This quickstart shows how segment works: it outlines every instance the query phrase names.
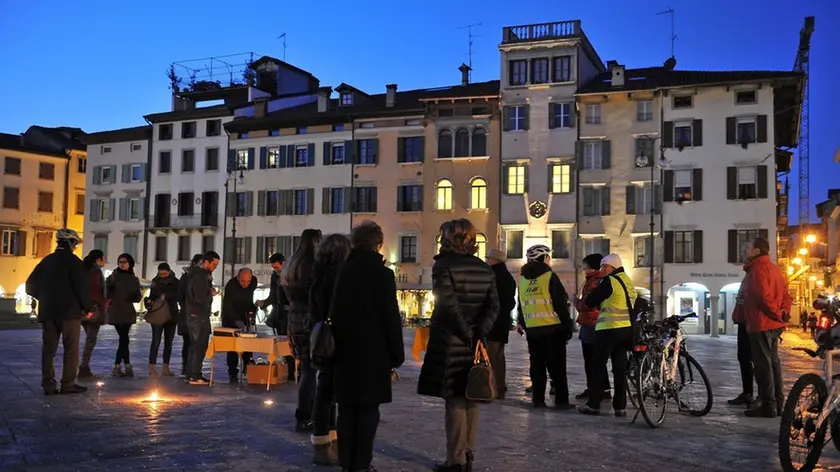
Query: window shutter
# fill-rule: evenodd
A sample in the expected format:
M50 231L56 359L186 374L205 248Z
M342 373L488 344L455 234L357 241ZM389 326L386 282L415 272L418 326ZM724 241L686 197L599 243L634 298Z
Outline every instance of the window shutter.
M287 190L278 190L278 202L277 215L287 215L286 209L287 195Z
M398 157L397 163L401 163L405 162L405 139L407 138L401 137L398 138L397 147L397 159Z
M570 169L569 175L570 187L570 192L575 193L576 183L577 169L573 166Z
M766 229L758 229L759 237L760 237L769 241L768 234L768 230Z
M524 191L525 193L529 193L529 165L524 165L523 167L524 171L523 175L524 185Z
M703 263L703 230L694 230L693 233L693 252L694 250L693 259L693 263Z
M663 196L662 194L663 190L663 186L656 183L653 187L653 199L652 206L654 214L661 214L662 210L662 204Z
M376 187L371 187L370 190L370 196L371 194L370 201L370 211L376 213L378 210L378 188Z
M113 198L110 199L109 210L110 214L109 215L109 221L113 221L115 220L116 206L116 200Z
M128 198L119 198L119 221L128 221Z
M248 150L247 161L246 166L248 170L253 170L255 167L255 148L248 148Z
M344 187L343 190L344 205L343 206L343 213L353 213L355 210L355 196L354 187Z
M757 197L760 199L764 199L768 198L768 170L767 166L761 165L757 167Z
M374 164L378 164L378 146L379 140L377 139L370 139L369 141L373 151L373 162Z
M90 200L89 220L92 222L98 222L100 214L99 209L99 200L95 199Z
M736 144L736 117L726 117L726 145Z
M141 219L147 219L147 215L145 214L146 204L146 197L142 196L141 196L138 201L139 207L139 213L141 217Z
M674 185L674 170L664 170L663 197L663 202L673 202L675 190Z
M548 106L548 128L550 129L554 129L555 127L555 110L557 105L554 103L549 103Z
M404 203L404 192L403 187L399 186L398 185L397 192L397 196L396 211L402 211Z
M738 239L738 234L737 230L731 229L728 232L728 239L727 243L728 251L728 262L733 263L737 263L739 254Z
M286 145L287 151L286 155L287 163L287 167L292 168L296 166L296 145Z
M254 212L254 192L250 191L251 192L245 192L246 194L246 211L244 216L253 216Z
M331 164L331 153L332 147L331 142L328 141L323 143L323 154L322 161L324 166L327 166Z
M694 119L693 122L693 141L692 146L697 147L702 146L703 142L703 124L701 119Z
M569 105L568 103L569 109L569 127L573 129L576 125L576 120L577 114L575 108L576 108L574 103L570 103Z
M328 187L324 187L322 190L322 214L326 215L330 213L330 195L331 189Z
M554 164L550 164L550 162L547 167L548 167L547 178L547 189L549 194L553 194L557 192L554 191L553 184L553 174L554 168L558 165Z
M583 210L584 216L591 216L595 214L594 203L594 189L591 187L583 187Z
M419 162L424 162L425 158L424 159L425 149L425 135L418 140L418 144ZM485 145L486 147L487 140L487 136L485 133Z
M611 240L607 238L602 238L601 241L602 250L602 254L610 254L611 250Z
M252 237L244 237L244 255L242 263L247 264L251 262L252 252Z
M509 196L509 170L510 166L503 163L502 170L502 174L501 178L502 182L502 193Z
M315 165L315 144L310 142L307 146L307 166L310 167L314 167Z
M737 200L738 192L737 167L727 167L727 200Z
M264 147L260 147L259 156L259 169L266 169L267 167L267 147L262 146Z
M692 173L692 201L701 201L703 197L703 173L702 169L694 169Z
M346 164L356 164L356 155L357 154L354 140L346 140L344 148L345 156L344 156Z
M503 108L503 116L502 120L504 122L502 123L503 131L510 131L510 107L506 106L504 107Z
M232 149L229 149L228 154L227 172L230 173L234 172L236 168L236 150Z
M17 256L27 256L27 232L23 230L16 231L17 243Z
M607 186L600 189L601 193L601 215L610 215L610 188L611 187Z
M601 144L602 156L602 162L601 169L611 169L611 141L607 140L603 140Z
M121 179L122 183L129 183L131 180L131 165L129 164L125 164L121 166Z
M674 236L673 231L665 231L664 246L664 263L674 263Z
M108 180L108 183L112 184L116 182L117 165L112 165L108 167L112 168L110 173L111 175L109 182Z
M140 163L141 171L141 182L145 182L147 177L147 164L145 163L141 164Z
M314 214L314 198L315 200L314 188L307 188L306 191L306 214Z
M529 127L530 109L530 105L524 105L522 106L523 112L523 129L528 131Z
M278 151L278 162L277 164L279 168L284 168L288 167L287 164L287 150L286 146L285 146L280 145Z
M626 214L632 215L636 214L636 187L633 185L627 185L626 188Z
M257 191L257 216L266 216L266 191Z
M768 138L767 130L768 124L767 119L767 115L758 115L756 122L756 134L758 143L768 143Z
M664 148L673 148L674 130L673 121L665 121L663 127L662 144Z
M228 193L226 200L226 213L227 217L231 217L235 216L236 210L237 197L235 193Z
M265 237L256 237L256 258L255 263L262 263L266 262L265 247Z

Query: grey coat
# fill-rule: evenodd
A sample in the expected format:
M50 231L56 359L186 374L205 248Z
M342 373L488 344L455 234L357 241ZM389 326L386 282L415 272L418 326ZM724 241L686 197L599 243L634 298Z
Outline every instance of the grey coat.
M119 325L132 324L136 323L137 317L137 313L134 304L140 301L142 297L139 279L131 272L116 270L106 279L106 291L108 298L107 320L109 325Z

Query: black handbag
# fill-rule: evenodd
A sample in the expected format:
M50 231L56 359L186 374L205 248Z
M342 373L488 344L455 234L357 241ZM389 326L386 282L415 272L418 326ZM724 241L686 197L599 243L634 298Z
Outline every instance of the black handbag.
M474 364L469 370L465 397L471 401L483 403L491 403L496 397L496 385L494 380L494 376L486 350L482 342L479 340L476 345L474 360Z
M162 326L172 319L168 303L164 296L162 294L158 299L153 301L150 307L144 316L145 321L154 326Z
M333 333L331 316L329 314L330 307L328 307L328 314L325 320L317 322L313 328L310 335L310 361L314 369L321 370L327 367L333 361L335 354L335 342ZM337 291L339 277L337 273L334 283L331 304L334 303L335 295Z

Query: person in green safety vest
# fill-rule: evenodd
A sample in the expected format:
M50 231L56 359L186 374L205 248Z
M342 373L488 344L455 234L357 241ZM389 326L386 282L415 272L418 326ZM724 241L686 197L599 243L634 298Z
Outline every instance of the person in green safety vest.
M548 264L551 256L551 249L544 245L535 245L528 249L526 256L528 261L522 268L519 283L518 331L526 335L530 360L530 375L532 383L532 405L536 408L546 407L545 394L547 379L547 371L555 385L555 409L569 409L574 407L569 403L569 392L566 374L566 345L573 335L574 327L570 314L568 295L558 276L553 272Z
M614 253L606 256L601 260L601 270L604 276L600 283L584 300L585 305L593 308L598 307L600 311L594 334L594 358L593 363L595 375L592 389L597 392L603 391L606 384L606 369L598 366L606 366L608 359L612 362L614 386L613 403L615 417L626 417L626 353L632 341L632 327L630 315L637 297L635 286L624 270L619 256ZM578 407L579 412L590 415L599 415L601 399L596 396L591 396L585 405Z

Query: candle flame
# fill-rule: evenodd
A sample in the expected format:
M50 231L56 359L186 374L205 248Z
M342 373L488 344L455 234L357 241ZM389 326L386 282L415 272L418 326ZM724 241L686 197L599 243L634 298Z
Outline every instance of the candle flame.
M96 386L100 388L104 386L104 382L102 381L98 381L96 384Z
M148 399L149 401L154 402L159 401L160 399L157 391L152 391Z
M274 404L273 400L268 399L264 401L264 405L269 406Z

